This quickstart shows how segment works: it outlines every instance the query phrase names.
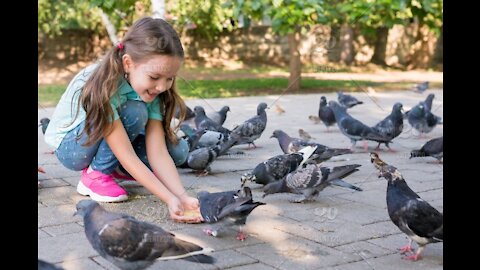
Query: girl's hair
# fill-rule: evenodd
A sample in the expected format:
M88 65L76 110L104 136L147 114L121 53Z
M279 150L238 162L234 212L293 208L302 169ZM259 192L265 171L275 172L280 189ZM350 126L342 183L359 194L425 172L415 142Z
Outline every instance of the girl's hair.
M110 99L116 94L121 76L125 74L122 62L122 55L129 54L134 62L139 63L155 55L165 55L174 56L184 59L184 54L183 47L177 34L173 27L163 20L149 17L145 17L136 21L127 32L120 46L115 46L107 52L106 56L86 82L80 97L79 101L86 113L85 127L83 132L86 132L88 139L85 145L91 145L110 133L113 126L113 113L110 103ZM170 142L177 143L177 138L175 134L175 130L171 128L172 117L174 117L176 108L178 108L180 122L184 121L186 110L186 106L184 102L177 92L175 79L170 89L164 92L159 95L161 101L160 110L164 117L162 122L167 138Z

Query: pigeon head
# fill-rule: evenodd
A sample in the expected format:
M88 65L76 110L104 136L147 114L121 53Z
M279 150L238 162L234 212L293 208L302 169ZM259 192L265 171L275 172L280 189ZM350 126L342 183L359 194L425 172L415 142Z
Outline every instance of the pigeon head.
M241 179L241 187L243 187L246 183L247 181L251 182L255 181L256 177L254 174L250 173L246 173L242 175L240 181Z
M371 163L373 163L378 160L379 160L379 158L378 154L374 152L370 152L370 156L371 160L370 158Z
M276 138L278 139L286 135L286 133L281 130L274 130L271 136L269 137L272 138Z
M263 194L262 198L266 197L267 195L272 194L284 192L288 192L289 190L287 186L286 187L286 182L284 179L282 180L267 184L263 189L264 194Z
M195 115L205 115L205 111L203 107L201 106L196 106L195 105L194 110Z
M403 106L402 103L398 102L396 103L395 103L393 107L392 112L398 112L396 113L400 112L400 114L403 110Z
M257 107L257 115L259 115L263 112L268 108L268 105L265 103L264 102L260 103Z
M225 113L229 112L230 110L229 106L223 106L220 111L220 112Z
M74 213L74 217L76 215L82 216L80 217L85 217L85 215L89 214L95 207L99 206L98 202L88 199L87 199L79 201L76 205L76 210L78 210Z
M325 96L321 96L320 101L320 106L322 106L322 107L327 105L327 101Z
M342 106L337 102L333 100L330 100L328 103L329 106L333 109L334 113L337 112L346 112L346 108Z

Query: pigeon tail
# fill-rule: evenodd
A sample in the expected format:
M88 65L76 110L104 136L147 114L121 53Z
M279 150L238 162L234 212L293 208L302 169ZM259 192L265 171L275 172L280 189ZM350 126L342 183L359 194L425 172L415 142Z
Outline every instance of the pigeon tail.
M176 248L174 252L171 256L163 256L156 259L159 260L168 260L183 259L188 261L201 263L212 264L216 261L214 258L205 254L212 253L214 250L210 248L202 248L195 244L179 239L174 238ZM189 251L186 253L184 252Z
M416 157L423 157L427 154L425 152L420 149L421 150L412 150L410 154L410 158L409 159Z
M348 183L340 179L333 179L335 180L331 180L329 183L332 185L343 187L351 189L358 191L364 191L361 188L354 185Z

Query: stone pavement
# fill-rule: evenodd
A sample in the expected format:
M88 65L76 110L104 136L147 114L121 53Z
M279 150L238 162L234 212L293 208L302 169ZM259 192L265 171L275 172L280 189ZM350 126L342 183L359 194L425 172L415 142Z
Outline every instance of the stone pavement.
M153 222L174 233L179 237L216 250L213 255L217 260L216 265L202 265L180 260L155 263L150 269L233 269L238 270L299 269L410 269L443 269L443 243L429 244L425 250L423 259L416 262L402 260L396 249L407 243L407 237L389 220L385 199L387 182L382 178L377 178L367 152L362 149L360 141L354 154L347 155L325 162L324 166L336 166L356 163L362 165L359 171L344 179L363 188L364 192L357 192L338 187L324 189L316 201L303 204L293 204L288 201L294 194L275 194L262 199L261 185L251 184L255 200L266 201L267 205L256 208L248 218L246 229L250 237L241 243L233 235L218 239L204 235L202 230L207 224L181 224L170 221L165 204L137 183L122 183L130 195L130 199L122 203L101 203L106 208L113 211L127 213L141 220ZM244 151L245 155L223 156L212 164L212 174L205 177L197 177L187 169L180 169L180 176L189 194L194 196L200 189L212 192L239 189L241 175L272 156L282 153L276 139L270 137L274 129L281 129L291 136L298 137L298 129L302 128L311 134L317 142L333 147L350 148L350 141L334 126L328 134L323 124L314 124L308 119L308 115L316 115L321 94L269 96L198 100L186 100L188 106L203 105L207 112L228 104L231 109L224 126L229 128L255 115L257 103L280 104L287 112L280 115L275 112L275 105L267 111L268 119L267 127L261 138L256 141L259 148L246 151L244 145L232 148ZM37 175L42 187L38 189L38 257L63 267L67 270L88 269L117 269L94 251L84 235L82 219L73 216L76 202L85 198L75 191L81 172L71 171L63 167L52 154L45 153L51 150L46 144L39 128L38 139L38 163L47 173ZM443 135L443 126L438 126L429 134L427 139L419 139L405 120L404 132L390 145L398 152L379 151L381 158L399 168L412 189L443 213L443 164L433 164L434 158L408 159L410 150L419 147L429 139ZM369 125L373 125L390 113L393 103L402 102L406 111L433 92L435 96L432 109L436 115L443 116L443 89L418 94L408 91L379 92L372 96L360 93L354 95L366 103L348 110L351 115ZM38 118L52 116L53 108L39 108ZM337 98L335 93L324 94L328 100ZM377 143L369 142L369 152Z

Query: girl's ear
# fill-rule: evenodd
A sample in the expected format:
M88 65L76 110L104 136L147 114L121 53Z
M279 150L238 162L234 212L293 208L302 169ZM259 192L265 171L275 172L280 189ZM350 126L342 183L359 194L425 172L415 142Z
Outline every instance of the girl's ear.
M133 67L133 61L130 55L126 54L125 53L122 57L122 62L124 71L127 73L129 73L131 68Z

